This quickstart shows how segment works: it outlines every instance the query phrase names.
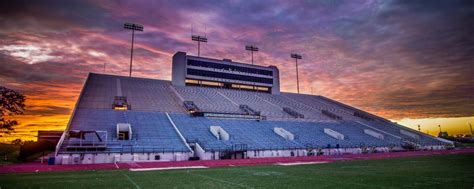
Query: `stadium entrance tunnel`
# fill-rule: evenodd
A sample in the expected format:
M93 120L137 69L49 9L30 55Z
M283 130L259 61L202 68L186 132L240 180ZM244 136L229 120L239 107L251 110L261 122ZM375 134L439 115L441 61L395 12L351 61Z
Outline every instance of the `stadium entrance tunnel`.
M224 151L220 153L220 156L221 154L220 159L245 159L247 158L247 154L246 151Z
M247 145L245 144L234 144L232 147L226 150L220 152L220 159L246 159L247 157Z

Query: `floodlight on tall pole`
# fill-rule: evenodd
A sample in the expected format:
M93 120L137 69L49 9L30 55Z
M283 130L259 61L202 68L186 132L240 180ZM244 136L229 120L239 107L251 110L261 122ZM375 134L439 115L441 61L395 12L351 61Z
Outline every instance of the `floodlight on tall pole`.
M206 36L192 35L192 41L197 41L198 43L198 58L200 55L200 43L202 42L207 43L208 40Z
M246 45L245 48L245 50L251 51L251 59L252 65L254 65L253 52L255 52L259 51L258 47L251 45Z
M441 125L438 125L440 132L441 133L442 132Z
M421 129L419 124L418 127L418 131L421 132Z
M124 26L125 30L126 29L132 30L132 37L131 50L130 67L129 73L129 77L131 77L132 73L132 67L133 53L134 37L134 32L137 31L143 31L144 28L143 25L131 23L125 23Z
M297 85L297 91L299 95L299 83L298 68L298 61L296 60L301 59L302 59L302 56L298 54L294 53L292 53L291 56L291 58L294 58L296 63L296 69Z

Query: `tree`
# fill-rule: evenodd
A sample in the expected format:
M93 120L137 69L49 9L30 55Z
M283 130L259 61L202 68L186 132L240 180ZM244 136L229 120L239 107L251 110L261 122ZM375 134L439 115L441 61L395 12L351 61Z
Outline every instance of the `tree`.
M11 142L11 143L15 145L22 145L23 141L20 139L16 139Z
M4 132L8 133L14 130L13 126L18 125L18 122L15 120L9 119L8 116L18 115L23 114L25 106L25 96L18 92L11 89L5 88L7 87L0 86L0 131L4 131Z

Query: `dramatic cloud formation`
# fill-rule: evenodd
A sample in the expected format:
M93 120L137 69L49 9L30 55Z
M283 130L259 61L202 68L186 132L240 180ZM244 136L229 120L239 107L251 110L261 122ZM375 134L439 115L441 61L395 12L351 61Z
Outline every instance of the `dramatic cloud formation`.
M125 75L128 71L131 32L122 28L124 22L135 22L145 25L145 31L137 33L134 54L134 76L169 80L171 72L171 57L177 50L196 54L196 45L189 39L191 33L209 36L209 43L202 46L202 55L218 58L229 58L236 61L249 62L250 57L243 47L248 44L256 44L261 50L254 56L258 65L277 65L280 69L283 91L296 92L294 63L288 55L294 51L303 54L300 70L301 91L330 97L393 120L428 118L444 118L463 117L468 120L473 120L474 112L474 28L474 6L472 1L378 1L374 0L358 1L238 1L58 1L19 1L0 2L0 84L21 91L27 95L28 112L20 118L21 124L13 137L23 136L32 137L38 129L64 129L83 82L88 72L94 72Z

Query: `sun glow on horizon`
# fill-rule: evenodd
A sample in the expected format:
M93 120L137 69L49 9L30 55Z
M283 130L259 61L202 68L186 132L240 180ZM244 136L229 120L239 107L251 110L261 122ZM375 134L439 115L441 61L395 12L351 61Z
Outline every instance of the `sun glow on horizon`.
M421 132L436 136L437 136L440 130L439 125L441 126L441 131L447 131L449 135L466 134L472 134L470 129L469 124L474 124L474 116L469 117L465 117L443 118L426 118L416 119L406 118L399 120L391 120L399 124L413 129L418 130L418 125L420 125Z

